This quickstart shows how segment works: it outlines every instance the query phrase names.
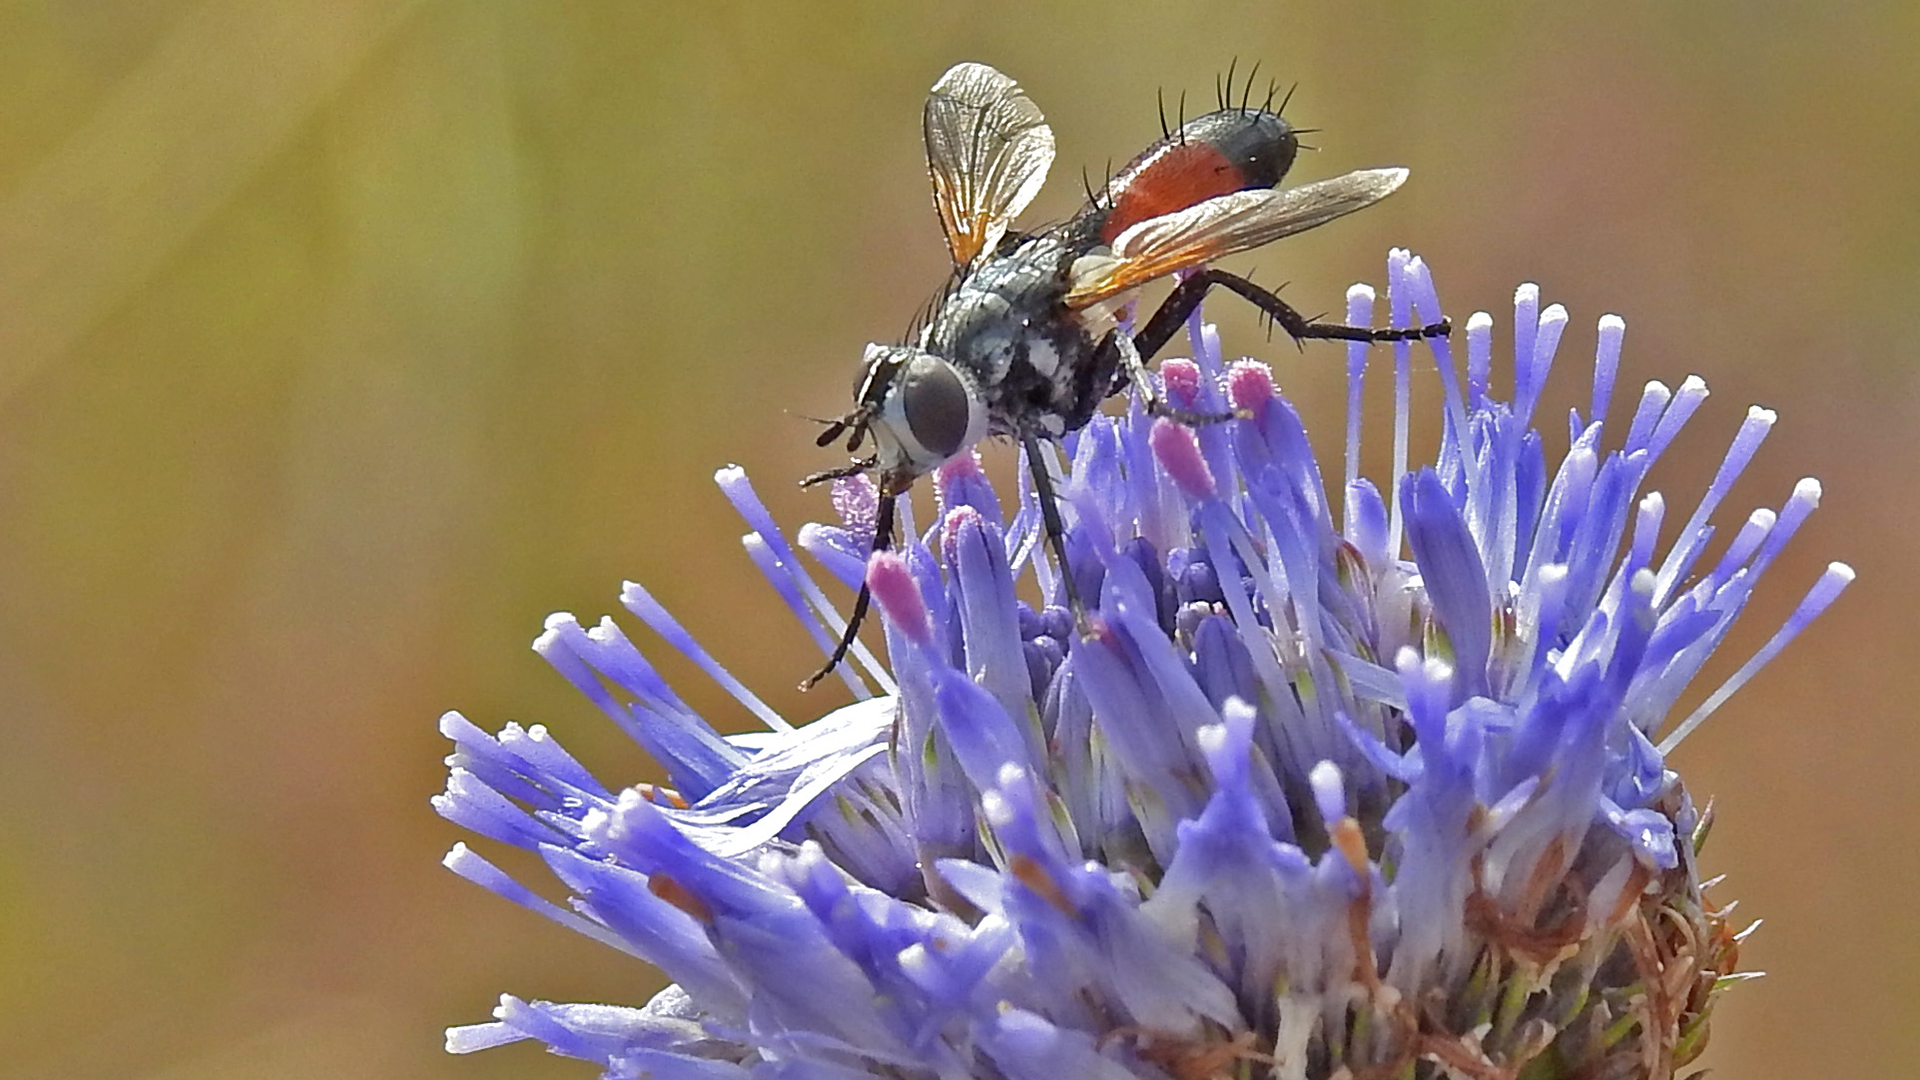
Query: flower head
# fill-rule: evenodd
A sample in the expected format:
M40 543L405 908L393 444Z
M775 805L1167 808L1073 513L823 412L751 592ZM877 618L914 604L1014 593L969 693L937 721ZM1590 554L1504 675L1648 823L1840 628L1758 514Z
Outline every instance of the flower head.
M1194 359L1163 363L1164 392L1178 408L1239 417L1193 430L1133 408L1067 439L1068 569L1090 610L1078 628L1042 544L1041 512L1028 489L1005 501L968 457L940 470L936 520L895 550L868 555L875 503L863 480L842 481L833 500L842 524L801 528L796 543L845 586L867 581L884 616L889 666L858 649L842 675L856 703L796 728L736 681L639 585L627 584L622 604L724 686L767 730L724 737L683 702L614 623L554 615L534 647L665 767L671 787L607 787L537 727L487 734L452 712L441 723L456 748L439 812L478 834L538 852L572 897L568 908L538 897L459 844L446 861L459 874L662 969L674 984L641 1008L502 1000L494 1022L448 1032L456 1052L532 1037L618 1077L1171 1078L1250 1076L1666 1077L1701 1049L1710 999L1735 973L1738 937L1704 896L1695 856L1707 824L1665 756L1840 592L1852 571L1834 563L1760 653L1686 718L1673 710L1820 493L1804 480L1779 510L1754 510L1709 559L1710 518L1773 424L1771 411L1750 410L1707 491L1675 531L1646 476L1707 397L1701 380L1648 384L1627 419L1608 416L1624 323L1602 318L1589 412L1570 415L1570 449L1551 463L1533 416L1568 317L1524 285L1515 296L1512 397L1492 394L1493 320L1467 320L1464 382L1447 339L1428 343L1444 389L1442 432L1432 465L1408 467L1410 344L1392 347L1398 407L1391 483L1359 477L1359 407L1368 349L1352 345L1345 476L1330 488L1299 416L1262 363L1224 363L1212 327L1193 324ZM737 468L718 481L748 523L747 552L825 652L845 625ZM1396 251L1387 266L1394 326L1441 315L1423 263ZM1347 319L1371 323L1373 293L1354 288Z

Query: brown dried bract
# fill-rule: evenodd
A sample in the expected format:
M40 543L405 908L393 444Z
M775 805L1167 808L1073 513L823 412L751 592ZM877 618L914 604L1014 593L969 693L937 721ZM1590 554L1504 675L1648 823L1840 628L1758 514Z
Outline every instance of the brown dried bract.
M1132 1041L1135 1051L1141 1058L1158 1066L1176 1080L1227 1080L1234 1075L1229 1068L1238 1061L1251 1061L1269 1065L1277 1063L1271 1055L1255 1049L1256 1035L1250 1031L1242 1031L1228 1038L1195 1038L1176 1036L1137 1027L1124 1027L1111 1030L1101 1039L1102 1043L1114 1038L1126 1038Z

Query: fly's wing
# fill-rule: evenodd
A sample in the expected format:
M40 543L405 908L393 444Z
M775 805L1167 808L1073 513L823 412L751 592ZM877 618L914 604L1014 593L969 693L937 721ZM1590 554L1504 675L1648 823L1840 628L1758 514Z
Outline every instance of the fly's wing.
M924 138L935 204L955 266L965 267L997 244L1011 220L1029 204L1043 183L1055 153L1053 136L1040 111L1011 78L986 65L963 62L948 70L933 87L924 111Z
M1238 191L1208 199L1178 211L1139 222L1115 237L1110 254L1091 255L1076 261L1066 304L1081 309L1126 292L1146 282L1224 256L1258 247L1371 205L1395 191L1409 175L1405 168L1360 170L1335 178L1294 187Z

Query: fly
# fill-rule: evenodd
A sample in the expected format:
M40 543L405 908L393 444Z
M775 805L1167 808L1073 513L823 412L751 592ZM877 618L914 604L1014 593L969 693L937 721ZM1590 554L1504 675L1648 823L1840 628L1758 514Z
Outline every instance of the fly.
M1069 606L1084 633L1085 614L1066 564L1065 533L1041 445L1087 425L1105 400L1131 383L1145 395L1149 411L1191 424L1227 418L1183 413L1157 397L1145 364L1176 334L1212 287L1222 287L1251 302L1296 340L1323 339L1376 342L1446 335L1450 324L1384 330L1313 321L1253 281L1204 264L1292 235L1371 205L1395 191L1409 175L1404 168L1368 169L1293 187L1278 186L1300 149L1296 131L1275 110L1223 99L1221 109L1178 124L1109 181L1068 221L1028 232L1010 232L1010 224L1038 193L1054 157L1054 138L1042 114L1013 79L986 65L961 62L936 81L924 108L923 132L934 201L956 276L909 345L868 345L852 409L817 439L822 448L846 436L846 450L867 455L805 479L806 484L867 473L875 478L879 497L872 551L892 546L895 503L915 482L991 434L1021 442ZM1129 332L1118 321L1145 283L1180 272L1186 274L1143 324ZM809 689L833 671L850 649L872 599L863 582L848 624L828 662L802 685Z

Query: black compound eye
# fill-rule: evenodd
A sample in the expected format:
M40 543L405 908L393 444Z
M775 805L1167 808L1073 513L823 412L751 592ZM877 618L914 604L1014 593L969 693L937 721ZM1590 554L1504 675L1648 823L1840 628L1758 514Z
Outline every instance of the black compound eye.
M970 426L971 414L971 398L967 387L951 366L942 360L928 357L917 360L909 367L899 388L904 414L914 439L929 452L944 458L953 456L962 448Z

